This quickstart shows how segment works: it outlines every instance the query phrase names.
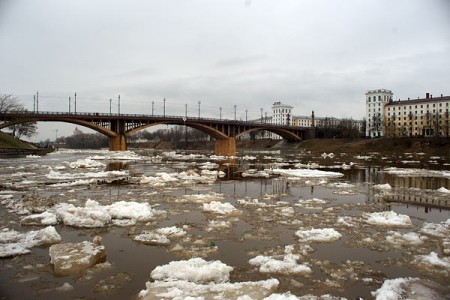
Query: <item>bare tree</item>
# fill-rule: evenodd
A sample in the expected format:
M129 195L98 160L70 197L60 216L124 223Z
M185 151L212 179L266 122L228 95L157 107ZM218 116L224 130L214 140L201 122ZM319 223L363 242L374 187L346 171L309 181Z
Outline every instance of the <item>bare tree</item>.
M36 122L20 122L20 119L15 121L16 124L7 127L15 138L20 138L24 136L30 137L37 133L37 127ZM26 110L20 103L19 105L18 99L12 95L0 95L0 113L17 112L25 112Z

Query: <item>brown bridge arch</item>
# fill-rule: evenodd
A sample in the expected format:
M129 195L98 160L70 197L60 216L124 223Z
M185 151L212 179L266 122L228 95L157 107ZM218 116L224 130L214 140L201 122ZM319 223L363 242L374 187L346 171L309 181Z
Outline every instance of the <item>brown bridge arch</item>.
M128 114L82 113L44 112L13 112L0 112L0 129L16 124L28 122L38 122L57 121L75 124L89 128L105 135L109 138L109 149L112 151L123 151L127 149L126 137L131 135L139 131L152 126L164 124L171 125L183 125L197 129L209 135L215 139L215 151L217 155L221 155L232 156L236 154L236 138L253 131L264 130L272 132L279 135L289 141L299 141L304 139L306 134L311 128L246 121L229 120L173 116L134 115Z

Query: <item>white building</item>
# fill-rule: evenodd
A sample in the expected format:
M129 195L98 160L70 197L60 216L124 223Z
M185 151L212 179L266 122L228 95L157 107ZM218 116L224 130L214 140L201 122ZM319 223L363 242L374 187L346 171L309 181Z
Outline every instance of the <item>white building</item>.
M292 111L293 107L289 105L284 104L280 102L274 102L272 106L272 124L285 125L290 125L292 120Z
M389 90L383 89L379 89L375 90L369 90L366 94L366 137L379 137L384 136L384 123L383 121L385 117L384 112L384 108L387 103L392 100L393 93Z

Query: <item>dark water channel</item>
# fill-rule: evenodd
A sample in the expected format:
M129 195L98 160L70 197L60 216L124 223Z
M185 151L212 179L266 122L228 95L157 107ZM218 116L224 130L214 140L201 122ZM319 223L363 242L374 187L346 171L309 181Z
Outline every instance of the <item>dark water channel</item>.
M62 151L45 156L0 160L0 195L4 202L0 207L0 229L9 228L21 232L39 229L43 226L25 226L20 223L21 215L7 208L6 202L17 201L25 195L37 195L61 203L70 203L82 207L88 198L105 205L120 201L146 202L167 214L147 222L141 222L128 226L109 225L101 228L77 228L60 223L55 226L64 243L90 241L97 235L101 236L106 249L108 265L103 268L93 268L68 276L55 276L49 259L48 246L34 247L29 254L0 259L0 299L134 299L150 279L149 273L157 267L173 261L199 257L209 260L218 260L234 268L230 276L230 282L256 281L276 277L280 282L276 293L290 292L296 296L329 294L355 300L356 296L372 299L371 293L379 288L385 279L408 277L418 277L446 287L450 286L450 269L417 265L417 257L435 252L442 260L448 259L450 239L430 236L419 246L402 242L398 244L386 242L392 231L400 233L419 233L424 223L442 224L450 218L450 184L450 157L429 157L421 153L407 153L400 157L384 156L378 153L362 153L358 156L339 154L331 157L316 153L270 151L241 153L234 160L224 160L211 157L211 153L183 153L176 157L159 152L145 151L127 157L111 156L105 151ZM274 256L282 255L286 245L294 245L303 256L298 263L306 263L313 269L311 274L262 273L248 261L258 255ZM203 170L220 170L223 177L208 183L192 183L168 182L160 186L143 183L140 178L154 176L159 172L178 173L191 169L200 173L206 162L217 163L217 167L207 165ZM150 245L134 241L132 237L145 230L171 226L182 228L187 232L187 237L173 240L169 245ZM221 214L204 211L201 202L180 200L187 195L207 195L223 194L219 202L232 204L240 212L233 214ZM412 227L380 226L366 223L365 214L390 211L411 217ZM255 177L258 171L273 169L305 168L308 164L316 170L342 173L340 177L301 177L271 174ZM313 228L333 228L342 235L338 240L321 242L299 241L295 231ZM70 167L70 163L91 158L104 164L96 168ZM111 178L96 177L95 172L119 170L127 174ZM225 227L210 228L210 220L227 222ZM63 178L68 174L79 174L84 176ZM66 282L72 287L66 290L61 288ZM47 176L59 171L60 176ZM85 183L79 180L92 180Z

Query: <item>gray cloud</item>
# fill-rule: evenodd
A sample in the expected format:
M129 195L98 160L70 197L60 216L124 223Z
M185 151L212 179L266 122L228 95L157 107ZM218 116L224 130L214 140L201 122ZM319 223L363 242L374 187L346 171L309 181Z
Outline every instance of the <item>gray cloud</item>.
M62 110L67 109L69 97L76 91L79 95L79 109L87 111L108 111L110 97L116 109L117 96L121 94L123 112L130 113L150 112L152 100L156 109L162 110L162 99L166 98L168 111L173 114L184 114L184 105L188 104L190 114L195 114L200 100L203 114L210 116L216 116L220 106L225 113L232 114L234 104L238 105L241 115L246 109L255 117L259 115L261 106L267 112L274 101L281 101L293 105L295 114L309 114L314 109L317 116L364 117L364 92L370 89L385 88L393 90L396 98L414 98L425 93L450 95L448 83L450 59L450 6L447 0L402 0L336 1L328 0L306 1L237 0L227 1L172 1L158 0L125 2L116 0L95 1L19 0L0 2L0 92L19 95L25 105L32 106L32 96L38 89L42 97L42 109Z

